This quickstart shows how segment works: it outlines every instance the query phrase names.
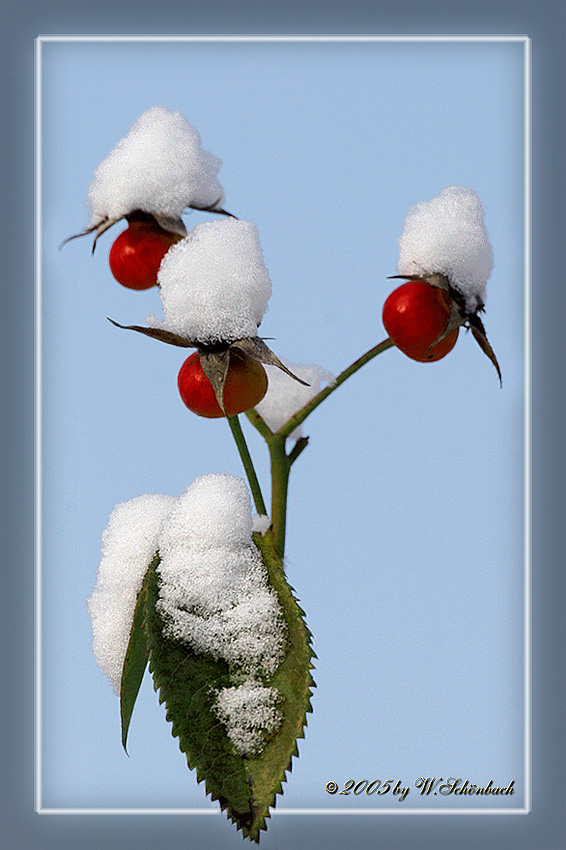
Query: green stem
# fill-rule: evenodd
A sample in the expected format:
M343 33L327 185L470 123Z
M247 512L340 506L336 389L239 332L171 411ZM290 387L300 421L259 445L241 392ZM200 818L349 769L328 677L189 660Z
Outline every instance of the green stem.
M363 366L380 353L392 347L394 343L388 338L364 354L342 372L331 385L323 389L298 411L276 432L272 431L257 411L252 409L245 413L251 423L265 439L270 453L271 465L271 524L270 533L272 545L279 556L283 559L285 546L287 499L290 470L292 465L308 444L308 438L300 437L287 455L285 446L287 437L336 389Z
M269 440L268 445L271 461L272 490L271 515L271 530L273 546L280 557L283 558L285 546L286 524L288 486L291 464L285 449L286 438L275 436Z
M309 441L309 437L300 437L296 442L292 450L288 454L289 464L292 465L302 452L307 446Z
M327 386L315 396L302 408L293 415L276 433L278 436L287 437L314 411L325 399L350 377L369 361L379 354L393 346L395 344L388 338L371 349L359 358L342 372L331 385Z
M260 486L240 423L237 415L233 416L226 416L236 443L248 480L257 513L261 515L267 515L267 510L263 498Z
M273 433L258 412L254 409L251 409L245 412L249 421L264 438L268 443L273 434Z

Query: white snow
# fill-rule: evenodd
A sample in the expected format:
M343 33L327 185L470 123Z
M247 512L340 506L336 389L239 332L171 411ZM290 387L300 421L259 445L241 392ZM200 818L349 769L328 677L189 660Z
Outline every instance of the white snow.
M178 498L169 513L160 539L160 554L163 559L170 550L176 550L180 547L196 548L202 551L221 547L233 549L241 544L250 542L252 531L252 520L250 496L244 480L226 473L201 475Z
M255 514L253 517L253 531L263 535L267 532L271 524L271 520L269 516L261 514Z
M242 755L259 753L263 747L265 733L270 733L278 729L283 719L283 714L277 707L279 696L278 690L251 682L239 686L221 689L218 693L214 708L219 718L226 726L228 735L235 748Z
M92 623L94 655L98 665L109 679L117 695L119 693L123 665L129 639L137 595L148 567L157 552L159 531L164 518L175 501L174 497L162 495L143 495L116 506L110 516L108 525L102 535L102 557L98 571L96 583L87 604Z
M451 186L442 190L440 195L428 201L418 203L409 210L399 242L398 273L402 275L416 275L438 273L445 275L456 290L464 297L467 311L473 313L485 303L485 286L493 268L493 254L484 223L484 213L482 204L476 193L469 187Z
M288 361L282 360L289 370L310 385L303 386L276 367L267 365L265 368L268 375L268 389L265 396L255 409L274 432L284 425L290 418L316 395L326 385L332 384L335 379L331 373L316 364L295 364ZM291 433L290 438L296 440L302 435L302 425Z
M178 111L169 110L161 106L154 106L143 113L124 137L97 168L88 198L92 213L90 225L95 226L106 220L118 220L136 209L170 218L180 218L184 209L191 206L203 207L213 204L219 207L223 199L223 190L216 178L222 161L202 148L200 135Z
M193 652L225 660L229 665L231 686L217 692L215 704L238 753L259 751L265 734L276 730L284 715L275 707L280 695L261 681L275 672L285 655L286 627L275 591L270 586L266 569L251 536L253 528L268 521L268 517L252 517L250 497L244 480L224 473L200 476L179 496L144 495L115 506L102 539L102 557L95 586L87 602L92 621L94 658L119 694L124 660L127 650L137 595L154 554L160 552L158 610L164 621L164 635L186 642Z
M257 335L257 329L265 313L272 290L271 282L264 261L256 226L250 222L233 219L224 219L197 225L189 235L171 248L163 259L158 276L164 318L162 322L153 315L146 318L149 324L178 334L190 340L204 343L229 342Z
M285 628L276 594L271 589L259 551L251 539L252 519L249 491L243 480L224 473L201 476L181 495L163 525L159 540L160 564L158 568L161 580L157 607L164 620L166 635L187 642L194 651L227 661L236 675L271 675L282 659L285 642Z

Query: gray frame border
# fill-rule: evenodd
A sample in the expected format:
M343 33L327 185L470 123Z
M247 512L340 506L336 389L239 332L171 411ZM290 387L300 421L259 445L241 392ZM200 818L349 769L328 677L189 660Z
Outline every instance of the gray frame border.
M560 383L565 354L561 317L566 311L559 250L564 238L566 185L563 164L565 106L560 96L565 67L563 51L566 11L560 0L469 2L392 2L289 2L285 4L210 2L203 8L185 0L163 0L158 5L140 0L135 5L135 29L140 33L266 33L408 33L516 33L526 33L533 43L533 268L537 271L532 314L533 352L532 533L533 565L533 806L528 817L428 818L383 819L359 818L274 818L262 843L268 849L270 839L287 848L344 847L431 848L560 848L563 844L566 820L560 782L566 762L561 719L565 694L564 669L560 650L564 645L564 559L560 540L565 507L564 394ZM0 234L4 244L4 305L9 320L2 338L5 411L1 443L6 455L3 496L6 576L0 602L3 628L2 655L9 690L4 705L0 847L10 850L45 850L49 848L153 848L157 846L215 848L241 845L217 818L184 821L182 817L38 818L33 812L33 627L31 603L33 596L33 399L29 391L33 381L33 255L30 236L33 212L33 41L40 33L132 32L132 7L126 0L91 4L5 0L0 12L6 36L0 61L4 62L3 113L7 130L2 164L5 192Z

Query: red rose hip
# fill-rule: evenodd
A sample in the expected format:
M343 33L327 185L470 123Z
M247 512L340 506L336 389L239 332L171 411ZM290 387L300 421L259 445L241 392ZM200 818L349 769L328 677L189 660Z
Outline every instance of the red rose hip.
M411 280L400 286L389 295L384 304L382 318L384 327L390 338L399 349L410 358L420 362L433 362L442 358L452 350L457 340L459 328L453 330L439 342L431 348L432 344L445 330L451 311L452 301L448 293L443 289L420 280Z
M145 220L130 220L128 228L119 235L111 247L109 255L109 263L111 271L116 280L125 287L136 290L143 290L151 288L157 284L157 276L161 261L171 246L179 240L180 236L165 230L155 223Z
M228 371L224 388L223 399L227 415L232 416L255 407L266 394L268 383L266 372L260 363L237 351L231 349ZM203 371L198 352L189 357L182 366L178 375L178 388L184 404L195 414L208 418L219 418L225 416L216 399L213 387Z

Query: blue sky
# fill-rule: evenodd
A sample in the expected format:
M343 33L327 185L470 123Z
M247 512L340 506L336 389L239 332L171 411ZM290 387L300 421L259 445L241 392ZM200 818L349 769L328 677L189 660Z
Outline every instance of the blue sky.
M438 798L421 799L413 785L418 776L459 776L475 783L516 781L514 797L481 801L481 806L523 806L523 569L524 242L523 235L523 45L516 42L401 42L188 43L54 42L43 45L42 84L43 666L43 806L58 808L210 808L183 758L147 677L133 716L128 759L120 745L118 700L94 661L85 599L95 580L102 531L115 504L146 492L178 494L200 474L225 471L243 474L226 422L201 420L186 411L177 394L176 375L187 353L112 327L105 317L136 325L159 306L157 292L127 292L114 281L107 266L108 251L122 224L102 236L93 257L87 237L57 250L58 243L87 224L86 197L94 170L143 110L157 103L178 110L200 131L204 147L219 156L227 209L257 224L274 291L262 329L276 353L292 362L317 363L336 374L384 337L380 307L394 285L398 240L408 208L454 184L471 186L482 199L495 260L484 322L503 371L503 385L469 334L462 334L454 351L437 364L416 364L395 350L385 352L344 385L304 424L311 443L292 470L286 567L315 638L317 686L307 732L278 808L438 807ZM399 779L413 788L405 800L327 795L328 780ZM267 453L254 429L246 428L250 447L267 490ZM442 805L474 807L476 800L444 798ZM226 828L226 848L242 842ZM193 213L185 218L188 228L206 218Z

